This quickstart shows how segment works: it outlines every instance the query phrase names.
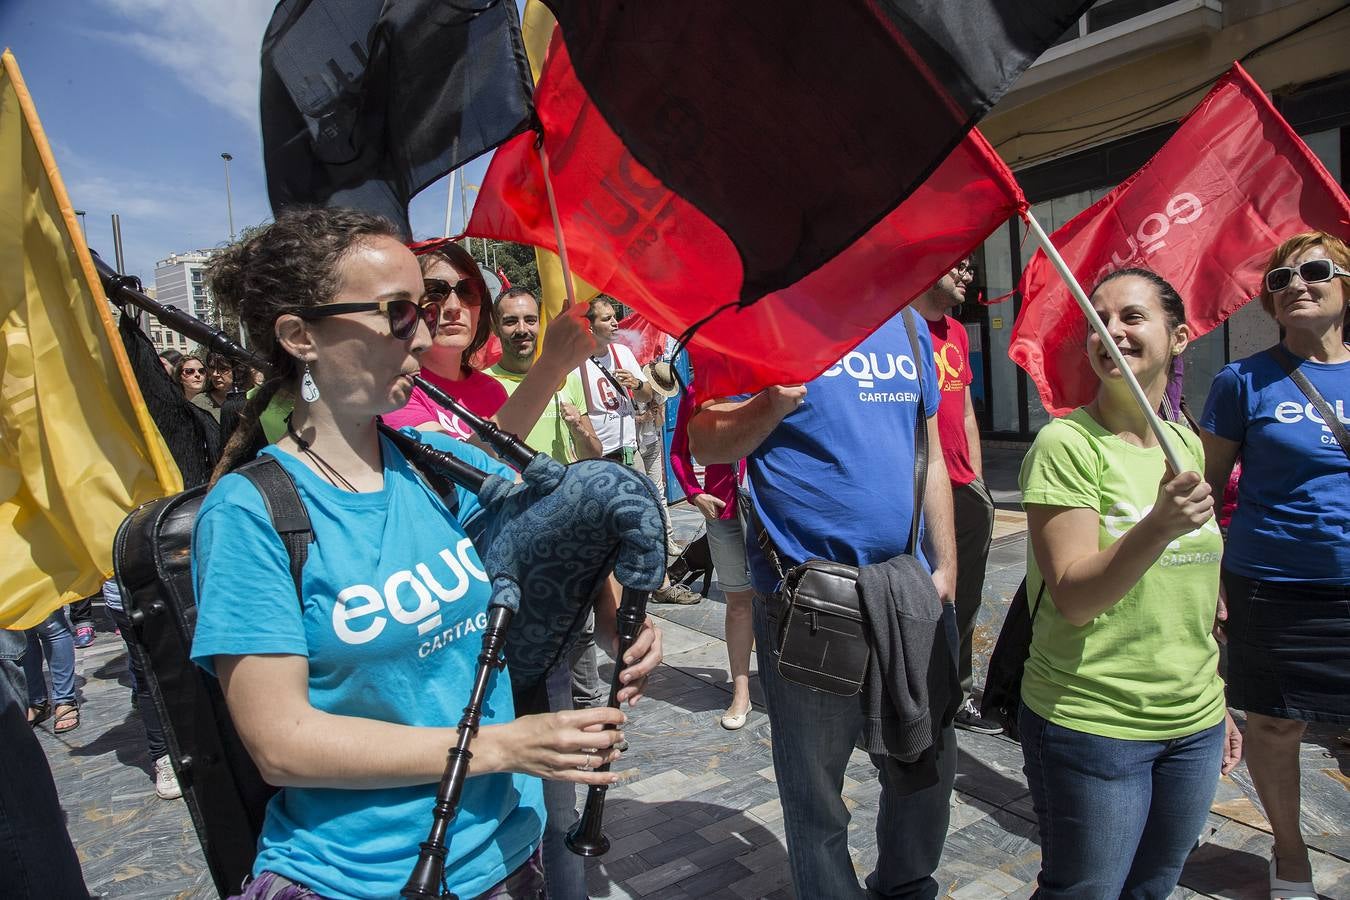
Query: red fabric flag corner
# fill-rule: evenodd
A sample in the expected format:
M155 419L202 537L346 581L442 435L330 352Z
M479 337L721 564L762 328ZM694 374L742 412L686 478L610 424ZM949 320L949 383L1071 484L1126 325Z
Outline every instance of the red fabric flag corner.
M1268 254L1285 238L1313 228L1350 238L1350 201L1243 68L1236 63L1180 125L1174 136L1135 174L1050 236L1086 292L1109 272L1128 267L1148 267L1170 281L1185 301L1192 339L1206 334L1257 294ZM1009 355L1035 382L1046 410L1059 417L1091 401L1098 387L1085 353L1087 322L1042 250L1037 251L1018 284L1024 302L1013 331Z

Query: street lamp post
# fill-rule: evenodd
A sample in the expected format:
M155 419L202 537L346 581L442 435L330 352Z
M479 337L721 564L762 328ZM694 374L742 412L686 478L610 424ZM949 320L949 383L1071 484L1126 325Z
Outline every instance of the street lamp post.
M235 230L233 220L229 164L233 158L231 154L227 152L222 152L220 156L224 162L225 185L227 204L227 211L230 243L233 243L235 239Z
M76 209L73 213L78 217L84 238L87 245L87 227L85 218L86 214L86 210Z

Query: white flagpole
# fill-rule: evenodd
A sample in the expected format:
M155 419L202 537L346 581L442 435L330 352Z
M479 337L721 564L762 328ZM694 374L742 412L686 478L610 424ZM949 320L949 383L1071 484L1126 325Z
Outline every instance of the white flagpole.
M451 236L453 200L455 190L456 170L452 170L449 174L448 179L448 188L445 221L443 236L447 237Z
M1085 316L1091 328L1096 332L1114 363L1119 369L1135 400L1144 412L1149 423L1174 474L1179 474L1187 470L1164 427L1162 421L1144 393L1133 372L1128 366L1103 322L1093 308L1085 292L1037 220L1029 211L1023 212L1023 217Z
M550 167L547 153L541 141L539 151L546 190L563 276L566 298L565 310L571 308L575 303L575 292L562 228L551 179Z

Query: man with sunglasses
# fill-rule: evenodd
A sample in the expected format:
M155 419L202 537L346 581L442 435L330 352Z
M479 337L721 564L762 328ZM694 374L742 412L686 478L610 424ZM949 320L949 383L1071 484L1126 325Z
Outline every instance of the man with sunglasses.
M937 419L946 469L951 483L957 552L957 577L955 593L955 609L960 642L958 662L963 698L955 718L956 727L982 734L996 734L1003 730L999 723L982 718L973 700L973 632L981 598L994 521L994 504L982 476L982 457L978 425L970 390L972 382L968 339L963 325L949 314L964 302L967 288L975 279L975 270L970 258L962 260L914 302L914 309L926 320L932 340L940 397Z

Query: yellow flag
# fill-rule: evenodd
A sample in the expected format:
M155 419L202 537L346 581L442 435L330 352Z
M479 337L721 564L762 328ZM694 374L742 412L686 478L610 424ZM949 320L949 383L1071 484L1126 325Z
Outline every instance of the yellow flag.
M136 505L182 489L181 477L147 411L134 379L70 202L13 54L4 50L0 75L0 364L0 628L34 627L61 605L94 593L111 573L111 549L115 530Z
M536 259L540 280L540 338L535 345L541 348L548 321L561 314L566 298L566 291L561 263L556 253L536 247ZM551 11L539 0L527 0L522 17L522 34L534 82L538 82L549 44L557 21ZM601 292L573 273L573 285L577 302L583 305Z

